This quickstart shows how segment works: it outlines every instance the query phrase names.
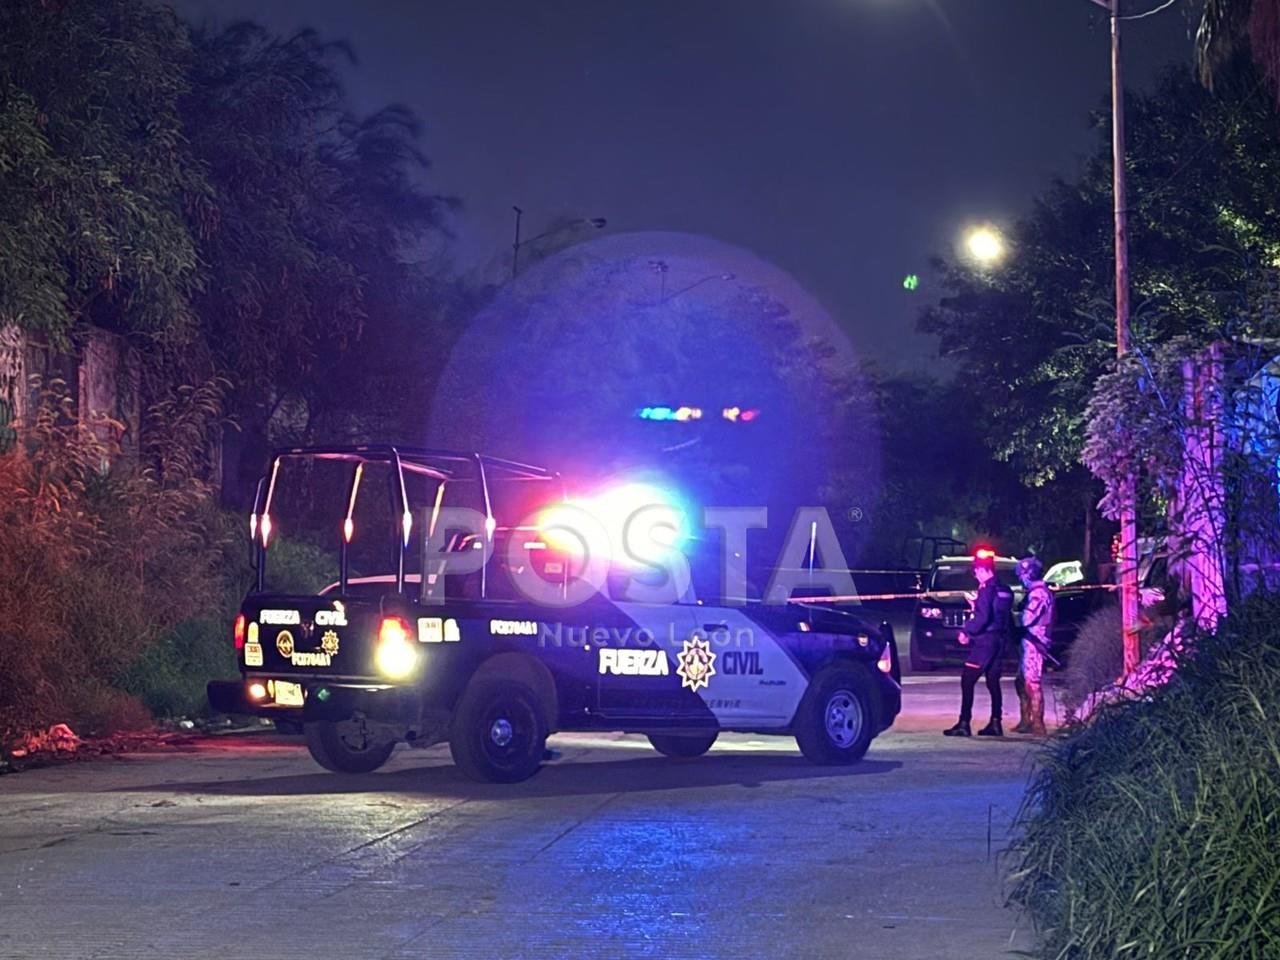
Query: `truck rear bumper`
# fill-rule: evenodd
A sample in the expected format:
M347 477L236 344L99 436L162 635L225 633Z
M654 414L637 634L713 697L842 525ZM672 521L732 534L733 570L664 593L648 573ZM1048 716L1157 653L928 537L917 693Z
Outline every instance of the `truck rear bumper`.
M304 702L302 707L278 705L268 700L255 700L248 695L249 680L233 681L212 681L207 684L207 695L210 706L215 712L305 721L324 720L338 721L348 719L357 713L378 722L413 724L424 718L421 694L416 689L393 687L378 688L356 687L320 682L304 684Z

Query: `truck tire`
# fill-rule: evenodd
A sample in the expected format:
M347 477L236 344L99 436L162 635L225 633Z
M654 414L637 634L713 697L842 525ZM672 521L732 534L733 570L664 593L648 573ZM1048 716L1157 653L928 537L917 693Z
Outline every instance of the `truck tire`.
M669 735L651 734L647 737L655 750L667 757L680 758L692 758L704 755L718 739L718 731L707 734L690 735Z
M512 783L529 779L543 762L548 726L541 703L533 690L521 682L496 678L474 680L465 691L455 712L450 740L450 751L456 766L469 778L481 782Z
M826 668L813 679L798 709L794 727L797 744L805 757L815 764L828 765L849 764L859 761L866 753L877 725L874 694L870 678L864 668L856 664L843 664Z
M338 721L309 721L303 726L306 742L313 759L325 769L340 773L369 773L384 765L394 749L395 741L375 737L361 719Z

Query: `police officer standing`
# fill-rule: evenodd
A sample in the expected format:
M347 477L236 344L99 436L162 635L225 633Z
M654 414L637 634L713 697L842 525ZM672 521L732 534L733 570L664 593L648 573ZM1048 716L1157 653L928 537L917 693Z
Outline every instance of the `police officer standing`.
M961 679L961 709L958 723L944 731L944 735L967 737L971 735L970 723L977 679L984 675L991 702L991 721L978 732L979 736L1002 736L1002 692L1000 686L1003 650L1008 639L1012 622L1013 592L996 578L994 551L979 548L973 559L974 573L979 585L970 616L965 622L959 638L961 643L970 645L970 651L963 668Z
M1055 612L1054 595L1042 578L1044 565L1036 556L1028 556L1018 562L1016 571L1026 590L1023 608L1021 612L1022 646L1019 676L1017 685L1021 710L1020 722L1013 730L1017 733L1030 733L1040 737L1045 735L1043 690L1041 683L1045 658L1049 651Z

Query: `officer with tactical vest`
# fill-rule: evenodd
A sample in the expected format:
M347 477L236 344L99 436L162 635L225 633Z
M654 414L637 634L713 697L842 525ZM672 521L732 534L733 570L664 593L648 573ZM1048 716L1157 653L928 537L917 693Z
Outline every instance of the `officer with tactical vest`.
M1030 733L1040 737L1045 735L1043 690L1041 684L1045 658L1052 658L1049 652L1055 613L1054 595L1043 579L1043 564L1036 556L1028 556L1017 562L1016 571L1026 591L1020 619L1022 632L1020 669L1017 684L1021 710L1020 722L1013 730L1017 733Z
M979 736L1003 736L1001 676L1003 651L1012 631L1013 593L1009 587L999 581L995 574L995 556L992 550L979 549L973 557L973 570L979 585L970 615L963 625L959 638L961 644L971 645L961 676L961 708L958 723L944 731L944 735L967 737L971 735L970 723L977 679L984 675L991 702L991 721L978 732Z

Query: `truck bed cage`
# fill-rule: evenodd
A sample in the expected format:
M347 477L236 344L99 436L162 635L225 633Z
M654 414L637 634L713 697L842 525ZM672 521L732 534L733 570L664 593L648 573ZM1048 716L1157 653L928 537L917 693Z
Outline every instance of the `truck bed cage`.
M276 449L271 455L269 473L259 481L254 503L251 527L254 543L254 556L258 577L258 590L262 590L270 510L281 459L298 458L349 462L354 464L387 463L395 469L395 485L400 509L406 518L405 531L397 557L396 590L402 593L405 583L405 558L409 545L409 503L404 480L406 472L440 481L442 491L448 483L474 483L478 487L484 507L487 539L491 546L497 526L490 489L490 481L541 482L561 480L559 473L539 466L486 454L387 444L303 446ZM345 539L341 545L340 585L345 590L347 579L347 543ZM352 506L360 473L357 469L348 492L348 501ZM486 571L482 568L482 594L486 588Z
M345 460L357 462L398 462L408 469L435 475L442 480L477 479L477 469L504 474L506 479L519 480L559 480L559 473L539 466L486 454L394 445L338 445L283 448L275 450L270 457L272 462L283 456L311 457L316 459Z

